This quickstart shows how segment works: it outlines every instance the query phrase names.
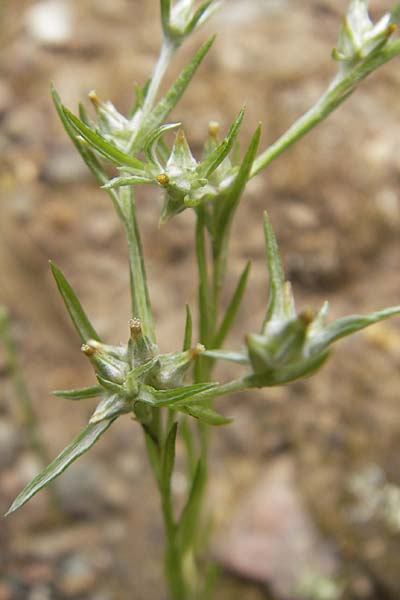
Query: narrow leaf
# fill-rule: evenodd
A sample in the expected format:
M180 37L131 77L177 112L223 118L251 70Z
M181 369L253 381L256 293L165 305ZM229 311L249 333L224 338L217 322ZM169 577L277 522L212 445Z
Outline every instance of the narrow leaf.
M266 212L264 214L264 228L266 244L267 259L267 263L269 278L269 293L268 306L264 322L263 328L268 321L275 315L279 316L283 315L285 303L284 284L284 275L278 246L272 225Z
M108 183L109 177L93 151L91 149L88 143L80 137L65 116L64 109L57 91L52 84L52 95L54 103L60 119L65 130L87 166L94 176L99 184L100 185ZM116 193L113 189L108 189L107 191L119 216L123 219L124 218L121 212L118 201L118 197Z
M171 483L171 479L174 467L175 461L175 453L176 439L178 423L176 421L170 429L167 436L163 450L163 454L161 474L161 487L165 494L169 493Z
M182 512L178 525L178 535L179 545L183 554L188 550L193 543L196 532L199 531L199 520L203 496L206 480L206 470L204 464L200 458L197 464L196 470L191 487L188 500Z
M205 42L193 57L189 64L184 68L174 83L152 111L146 116L141 125L139 132L133 142L131 150L136 151L140 150L144 141L151 131L158 127L165 121L169 114L179 101L184 93L201 63L214 42L215 36L212 36L209 40Z
M215 170L223 161L228 155L237 137L246 109L242 108L232 125L225 139L216 147L202 164L199 169L199 176L203 177L207 177L215 171Z
M159 357L155 357L135 368L129 372L128 376L135 380L142 379L152 371L156 365L159 365Z
M246 287L251 266L251 262L249 260L240 278L231 300L226 311L223 321L212 344L213 348L220 348L224 342L231 328L241 304Z
M182 406L178 409L179 411L189 415L208 425L219 426L229 424L232 422L232 418L226 417L209 407L199 404L192 404L187 406Z
M193 478L196 469L197 463L197 459L193 433L192 431L191 424L186 416L181 419L181 427L180 432L181 438L184 444L186 452L186 459L187 477L191 479Z
M171 4L171 0L160 0L160 4L161 18L163 28L165 33L167 33L169 25L170 20Z
M99 182L100 183L105 183L108 178L99 162L94 154L86 143L82 143L78 138L76 131L69 122L64 113L64 109L59 95L54 85L52 85L51 92L54 104L63 126L71 140L90 170Z
M132 403L127 402L125 398L118 395L118 393L110 396L104 396L99 403L89 421L90 424L95 424L106 421L107 422L121 415L132 411Z
M188 25L185 30L185 35L190 35L196 27L201 25L216 8L215 6L212 7L212 11L208 10L213 1L214 0L207 0L201 4L197 9L193 15Z
M157 155L157 147L162 136L169 131L181 126L181 123L173 123L160 126L155 131L151 133L149 137L146 141L144 145L144 151L148 161L152 163L156 166L162 169L162 166L159 161Z
M144 431L148 457L152 468L156 477L158 485L161 486L161 473L160 456L159 449L152 436L150 432L144 426L142 431Z
M188 304L186 304L186 316L185 329L183 347L183 352L187 351L191 348L192 344L192 318L190 308Z
M183 402L202 392L210 390L219 385L216 383L199 383L169 390L153 390L152 394L156 400L156 406L169 406L174 409L174 402Z
M259 125L256 130L251 140L239 169L238 173L230 188L227 196L221 204L221 207L217 214L217 233L222 243L225 232L230 225L234 213L237 207L242 194L249 179L252 166L256 155L260 140L261 134L261 125Z
M82 122L89 127L90 127L90 120L88 114L84 105L80 102L78 108L79 106L79 116Z
M8 515L22 506L27 502L38 492L56 478L71 464L91 448L111 425L113 420L108 421L104 421L95 425L90 424L79 434L75 437L72 441L56 458L53 462L30 482L22 491L13 502L6 515Z
M72 321L83 343L91 340L95 340L100 341L100 338L91 324L78 299L72 288L59 268L51 261L49 263L58 288L63 299Z
M206 350L203 354L203 356L219 360L223 360L245 365L249 362L247 357L244 353L222 350L217 349L215 350Z
M148 91L150 85L153 78L149 78L146 82L144 86L140 86L137 84L134 85L135 96L135 100L129 112L129 117L131 118L135 115L137 111L143 107Z
M101 386L92 386L88 387L70 390L56 390L52 392L55 396L71 400L79 400L97 397L101 394L103 390Z
M101 135L90 128L64 106L63 108L63 112L67 120L71 125L94 149L107 159L121 166L127 166L142 171L145 166L143 162L121 151L114 145L108 141Z
M108 190L124 186L142 184L146 184L153 183L153 180L151 178L143 176L137 176L131 175L133 176L128 176L116 177L108 181L106 184L102 185L102 189Z
M124 395L126 391L124 387L123 386L119 384L109 380L97 374L96 377L102 388L107 390L113 394L119 394Z
M310 352L314 353L323 350L333 343L341 338L348 336L373 324L388 318L392 316L400 314L400 306L395 306L374 312L367 315L352 315L339 319L327 326L310 341Z

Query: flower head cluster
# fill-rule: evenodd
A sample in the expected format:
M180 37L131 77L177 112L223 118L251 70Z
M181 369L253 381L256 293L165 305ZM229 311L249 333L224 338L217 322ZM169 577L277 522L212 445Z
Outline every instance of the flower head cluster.
M395 9L391 12L385 14L375 25L371 20L368 10L368 0L351 0L347 14L340 30L337 48L333 49L333 58L342 62L342 69L350 68L383 48L397 28L395 21L398 17L399 9Z
M328 310L328 303L325 303L319 312L306 309L297 314L290 283L284 280L284 275L276 241L269 219L265 214L265 229L269 277L269 304L260 334L247 334L246 339L248 357L253 373L258 376L262 385L280 385L311 374L317 370L325 361L329 354L330 346L339 339L345 337L370 325L400 312L400 307L394 307L366 315L353 315L339 319L327 325L325 320Z
M209 130L209 136L204 148L202 160L198 162L192 153L180 123L165 125L157 129L149 138L145 146L144 151L148 162L141 171L134 167L123 168L125 175L114 178L102 187L106 189L139 183L145 183L156 184L163 189L165 198L161 216L161 223L165 222L188 207L195 207L202 203L215 200L223 195L234 181L239 169L238 165L232 163L229 154L235 142L244 113L242 110L232 125L226 137L220 143L218 139L219 127L215 122L210 123ZM169 151L163 139L164 134L179 126L172 149Z
M141 114L139 106L136 106L131 117L127 117L120 113L111 101L101 101L94 90L89 93L89 97L96 111L97 122L96 126L91 122L86 115L85 121L95 129L109 142L113 144L122 151L125 151L137 130ZM85 116L83 114L81 108L81 116Z
M219 7L222 2L213 2L213 0L204 0L196 9L194 0L178 0L174 2L170 0L161 0L161 11L162 25L165 38L173 44L180 45L184 39L205 22Z
M93 91L89 96L96 111L96 120L91 120L82 105L77 117L62 104L57 92L52 90L55 105L66 131L101 186L108 191L123 225L128 240L132 306L129 341L124 345L113 346L102 343L70 285L55 264L51 268L61 295L82 342L82 351L91 362L98 383L92 387L54 392L59 396L74 400L96 397L100 400L86 428L18 495L8 512L16 510L90 448L120 415L129 413L142 425L151 461L164 499L169 497L177 428L173 415L178 411L192 416L208 425L221 425L231 421L215 411L209 403L211 398L256 387L281 385L311 374L323 364L334 341L400 312L399 305L364 316L354 315L326 324L327 303L317 314L308 309L297 313L289 282L285 281L275 236L267 216L264 221L267 249L270 294L266 315L259 334L246 335L246 348L238 353L221 349L242 301L250 266L245 268L223 318L219 320L219 297L226 271L227 251L232 220L248 181L295 141L334 110L368 74L400 52L400 42L388 42L396 28L395 22L400 10L396 9L374 24L368 16L368 0L352 0L333 55L341 64L341 69L321 99L283 135L256 159L261 133L259 125L240 161L235 159L235 146L245 111L241 110L224 139L220 142L218 124L211 123L201 159L194 158L180 123L167 123L168 116L182 96L213 42L213 37L201 46L162 98L158 99L158 92L170 59L183 40L215 10L220 3L206 0L195 7L195 0L159 0L164 38L158 62L147 84L136 89L136 100L128 116L122 115L111 102L101 102ZM209 348L191 344L192 320L187 308L183 350L165 354L160 353L156 344L155 326L147 284L132 187L138 184L153 184L164 192L161 223L189 207L196 208L196 248L199 271L199 337ZM233 360L248 369L244 375L224 384L208 383L214 359ZM197 506L196 493L201 485L202 455L193 476L193 484L181 521L191 528L197 520L187 508L191 502ZM185 376L199 354L197 383L185 385ZM172 148L165 142L165 135L179 127ZM165 423L161 416L160 407L170 408ZM175 525L171 528L185 541L185 535ZM118 176L110 179L109 165L118 172Z
M146 425L148 419L154 416L154 410L163 405L192 416L209 424L218 425L230 422L210 408L196 404L193 399L199 394L208 391L218 385L213 383L203 383L191 385L184 385L185 376L198 356L206 350L200 343L191 348L190 339L185 339L184 350L165 354L159 353L157 345L144 334L140 319L134 318L130 320L130 338L127 344L115 346L102 343L84 311L72 288L58 267L51 263L52 272L71 318L83 342L81 350L89 358L94 370L98 385L87 388L54 392L58 396L74 400L96 397L102 398L90 420L91 425L103 422L109 423L122 414L132 413L142 425Z
M151 415L150 407L157 406L160 397L173 398L173 394L163 394L158 392L179 388L180 394L184 385L184 377L196 357L203 352L204 347L199 344L193 348L186 351L167 354L158 354L156 345L150 342L143 334L139 319L131 319L130 324L131 337L127 345L113 346L107 345L95 340L89 340L82 345L81 350L89 359L92 364L99 385L93 388L93 394L102 397L89 423L96 423L114 418L122 414L132 412L142 423L144 415ZM82 392L76 390L77 395ZM57 393L62 396L62 391Z

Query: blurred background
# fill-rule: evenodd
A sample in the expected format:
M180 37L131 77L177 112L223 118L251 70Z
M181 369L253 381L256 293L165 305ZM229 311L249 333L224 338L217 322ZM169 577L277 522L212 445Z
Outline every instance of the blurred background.
M93 377L49 274L47 259L55 259L70 280L101 335L112 344L127 340L129 307L125 241L106 193L99 191L63 131L50 100L49 83L54 80L64 102L74 110L92 89L123 111L130 109L135 81L142 85L152 69L160 40L157 0L1 0L0 41L0 303L9 307L18 354L40 422L40 432L51 456L55 456L86 423L96 401L73 403L51 396L49 390L92 385ZM217 600L277 600L400 599L400 431L399 405L400 321L393 319L341 343L323 371L307 381L218 401L221 411L234 417L234 424L214 432L209 503L216 517L211 551L223 569ZM246 331L258 329L265 312L267 289L261 212L269 210L299 305L317 307L329 297L332 317L399 304L400 148L400 64L397 59L372 76L333 116L250 183L234 228L227 292L231 291L248 258L254 261L250 283L230 347L239 347ZM57 488L66 520L57 523L49 509L49 497L44 491L12 517L0 520L0 600L165 600L161 569L162 531L156 491L147 465L140 428L122 417L95 448L59 478ZM218 120L225 131L243 103L248 106L242 134L246 142L260 119L264 125L263 146L274 139L317 99L337 67L330 57L347 0L226 0L218 15L179 52L169 75L169 83L208 34L218 30L218 39L173 118L181 120L195 152L201 148L210 120ZM196 283L193 249L193 217L188 210L159 230L157 226L161 201L156 191L147 188L140 191L138 209L161 349L173 351L184 325L184 303L195 309ZM3 514L13 498L40 468L32 452L2 353L0 349L0 509ZM392 7L392 2L379 0L370 3L374 16ZM179 472L174 485L178 499L183 487Z

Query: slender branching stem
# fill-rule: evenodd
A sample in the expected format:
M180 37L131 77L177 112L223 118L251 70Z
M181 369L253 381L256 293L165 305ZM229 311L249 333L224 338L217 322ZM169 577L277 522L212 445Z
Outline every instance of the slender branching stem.
M153 72L142 110L143 116L149 114L154 106L155 101L166 72L174 54L178 46L168 39L164 38L156 65Z
M131 153L135 145L137 135L140 130L140 125L153 108L160 88L162 84L165 74L176 51L178 46L166 38L164 38L161 48L159 56L152 75L140 115L140 120L136 125L135 131L132 134L127 146L127 152Z
M152 342L156 342L155 326L147 284L142 247L136 216L136 212L133 188L130 186L120 188L119 197L120 214L123 216L122 221L127 239L128 245L131 287L132 313L132 317L140 319L142 326L143 332Z
M53 265L52 270L66 307L83 343L82 350L92 363L99 385L63 392L64 396L77 400L98 395L101 399L88 425L17 497L8 512L14 512L94 445L118 416L131 412L143 428L149 460L158 487L165 532L165 571L170 600L211 600L210 581L199 567L201 552L201 513L204 509L211 425L221 425L228 421L213 408L213 399L254 388L285 384L313 373L326 361L330 345L339 339L394 314L400 314L400 306L366 315L353 315L325 325L326 305L316 316L309 311L296 312L290 289L285 280L277 243L267 214L264 218L270 293L266 316L260 334L246 333L246 353L221 350L242 301L250 266L246 265L230 301L223 312L221 299L227 268L231 222L248 180L268 166L272 161L334 111L372 71L400 53L400 40L392 41L400 9L390 12L375 26L369 20L366 3L351 2L333 57L341 61L337 74L319 100L280 137L254 160L260 139L260 126L255 132L241 162L236 154L230 159L244 114L242 109L222 142L218 141L218 127L211 126L202 162L195 161L184 137L181 133L170 151L162 136L177 125L164 122L181 97L212 43L213 37L201 47L160 101L158 96L173 55L185 38L211 13L218 3L204 2L197 7L191 1L174 3L169 0L159 0L164 40L149 83L138 90L135 106L128 118L119 113L110 102L102 103L94 97L99 122L93 124L81 105L79 118L65 107L54 88L53 98L61 120L77 149L100 185L107 190L123 226L128 246L132 319L127 346L114 347L102 343L72 288L62 273ZM164 354L157 352L155 328L136 213L133 187L125 184L154 183L165 195L162 223L191 205L196 213L195 245L198 275L199 341L209 350L202 355L192 344L192 319L187 306L183 350ZM7 365L11 374L31 444L42 461L47 462L46 452L37 431L37 422L25 384L18 366L6 314L0 312L0 338L4 342ZM172 486L178 432L183 442L187 466L187 498L180 513L175 505ZM217 359L233 360L247 368L244 375L224 383L213 383L213 369ZM103 167L103 159L118 167L120 175L109 182L109 170ZM185 371L196 358L193 386L184 381ZM196 425L188 420L187 415L196 417Z
M396 40L383 49L369 57L360 64L348 70L341 69L327 89L318 101L284 133L281 137L258 156L254 163L251 173L251 177L255 176L288 148L326 118L354 92L358 84L373 71L400 53L400 40Z

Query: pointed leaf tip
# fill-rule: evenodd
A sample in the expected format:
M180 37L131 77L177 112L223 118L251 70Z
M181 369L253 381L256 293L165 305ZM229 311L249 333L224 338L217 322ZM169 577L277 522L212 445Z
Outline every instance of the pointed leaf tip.
M267 256L267 264L269 276L269 302L264 324L267 323L274 313L283 313L285 301L284 286L285 282L282 264L277 241L267 212L265 210L264 215L264 228Z
M102 393L103 389L99 386L91 386L89 387L81 388L69 390L55 390L51 393L58 397L75 401L79 400L92 398L97 397Z
M65 305L73 323L81 339L84 343L90 340L100 341L99 336L90 322L81 304L71 286L59 268L50 259L49 264L54 278Z
M370 313L366 315L360 315L356 314L340 318L323 328L320 332L315 334L310 343L311 352L322 351L340 339L350 335L381 321L400 314L400 306L394 306L378 311Z
M248 261L240 277L233 295L219 329L213 341L213 348L215 349L220 348L223 344L232 326L242 302L246 288L251 266L251 261Z
M115 419L106 421L93 425L89 424L82 432L75 437L72 441L56 458L53 462L40 473L24 488L11 505L5 516L9 515L21 507L26 503L38 492L61 474L71 464L92 447L97 442L100 437L110 426Z
M144 119L139 131L132 144L131 153L142 149L144 141L155 128L160 126L165 121L169 114L179 101L190 83L197 70L213 44L216 36L213 35L203 44L195 54L187 65L181 72L178 77L166 93L161 99L149 115Z
M191 348L192 342L192 317L189 305L187 303L186 306L186 313L185 330L184 334L183 351L187 351Z
M199 174L208 178L213 173L229 154L237 138L245 113L245 106L243 106L239 112L236 118L233 122L226 136L207 157L199 167Z

